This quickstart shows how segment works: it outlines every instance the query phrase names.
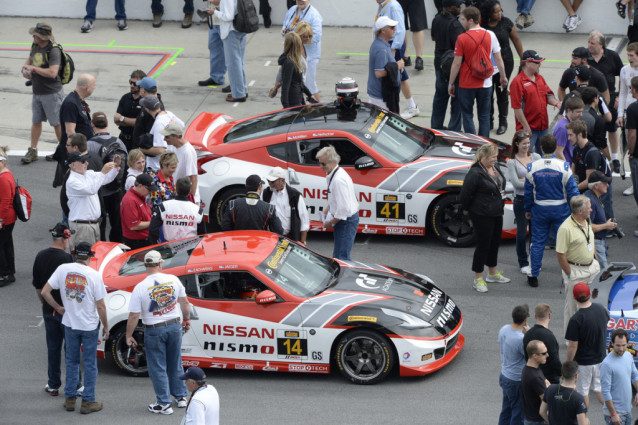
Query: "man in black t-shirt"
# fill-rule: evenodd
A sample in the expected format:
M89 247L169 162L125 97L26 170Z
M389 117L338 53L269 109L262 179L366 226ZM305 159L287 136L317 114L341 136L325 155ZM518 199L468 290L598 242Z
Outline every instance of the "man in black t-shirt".
M527 344L525 352L528 359L526 364L522 372L521 385L523 396L524 419L526 425L543 424L544 421L539 412L542 399L545 390L549 384L539 367L545 363L548 355L548 350L543 342L536 340L532 340Z
M583 87L580 91L582 99L585 105L581 118L587 125L587 132L588 138L601 152L607 149L606 128L605 120L599 112L599 108L601 100L595 87ZM604 116L611 119L612 115L610 111Z
M602 96L606 104L609 104L610 96L606 78L601 72L596 69L589 66L588 59L590 56L588 49L584 47L579 47L573 50L571 64L570 68L566 69L563 74L559 83L558 96L561 101L565 98L567 87L571 91L575 90L577 86L575 67L582 65L588 67L591 72L591 75L589 85L595 87Z
M551 317L551 307L547 304L538 304L535 309L535 318L536 324L527 331L524 336L523 342L525 349L531 340L538 340L543 342L548 352L547 360L539 366L545 377L551 383L558 383L560 378L561 368L561 363L559 353L559 345L553 333L549 328Z
M605 338L609 314L606 308L600 304L591 302L590 298L591 294L589 286L584 282L580 282L573 286L573 294L578 306L577 312L570 318L565 335L567 342L567 360L575 360L578 364L578 377L576 389L584 398L586 405L589 406L589 391L592 386L597 399L603 404L600 381L600 365L607 354Z
M136 84L147 75L141 70L136 70L131 73L129 80L130 91L122 96L119 102L114 118L114 123L119 126L120 132L119 138L124 144L129 152L132 148L132 141L133 131L138 117L142 109L139 105L139 101L141 97L140 92L140 87Z
M577 392L575 388L578 377L578 364L574 361L566 361L562 367L562 382L559 384L551 384L545 391L540 409L540 414L549 425L588 425L589 421L587 417L587 407L583 396Z
M61 383L61 351L64 340L64 327L61 322L62 318L41 296L41 290L59 265L73 262L72 256L68 253L69 245L69 239L73 233L65 223L58 223L54 228L50 230L53 241L51 247L42 250L37 254L33 266L33 279L32 283L35 288L38 298L42 303L42 311L45 328L48 357L48 383L43 389L52 396L58 396ZM59 291L52 291L53 298L60 304L62 303Z

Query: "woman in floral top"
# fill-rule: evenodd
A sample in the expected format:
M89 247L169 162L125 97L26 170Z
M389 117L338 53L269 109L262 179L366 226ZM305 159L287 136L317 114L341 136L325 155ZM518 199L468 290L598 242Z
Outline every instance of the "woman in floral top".
M174 184L173 175L177 167L178 161L176 154L171 152L172 153L165 153L160 156L160 168L158 172L153 175L153 182L159 187L158 191L150 192L151 208L160 204L166 200L172 199L176 196L176 192Z

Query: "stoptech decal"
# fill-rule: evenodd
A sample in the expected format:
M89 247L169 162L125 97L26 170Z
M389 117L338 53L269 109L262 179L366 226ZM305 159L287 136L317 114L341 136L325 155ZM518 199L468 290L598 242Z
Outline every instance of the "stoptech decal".
M318 365L312 364L314 365L289 365L287 369L291 372L295 372L316 373L329 373L329 365Z
M379 185L377 189L392 192L418 192L422 187L426 186L440 173L453 167L464 166L469 164L465 161L450 159L431 159L403 166L392 174L383 182Z
M286 316L281 322L282 324L297 327L303 326L308 327L321 327L342 310L353 305L361 303L374 301L382 298L381 297L365 294L339 293L331 293L326 295L315 297L304 302Z

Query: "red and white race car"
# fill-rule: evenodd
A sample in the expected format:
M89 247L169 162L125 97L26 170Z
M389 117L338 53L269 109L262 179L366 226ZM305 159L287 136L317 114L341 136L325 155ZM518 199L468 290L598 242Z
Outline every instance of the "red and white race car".
M244 195L245 178L251 174L266 175L272 167L278 166L288 170L287 182L302 193L310 213L311 230L323 231L320 212L326 204L327 188L325 176L315 157L318 150L327 145L333 145L341 157L341 165L351 176L360 205L359 233L421 235L431 232L440 240L452 246L466 246L475 242L471 218L459 207L458 194L477 148L486 143L497 143L500 149L500 160L504 161L510 146L478 136L450 131L439 131L424 129L372 105L363 103L357 109L346 114L339 108L331 104L311 105L275 111L251 118L236 121L224 114L202 113L188 126L185 137L200 150L198 183L202 200L209 205L209 222L214 229L219 225L222 212L230 199ZM513 206L508 202L504 211L503 237L515 237Z
M150 249L159 250L164 260L164 271L178 276L185 286L191 308L191 329L183 334L182 357L184 366L263 371L328 373L336 367L347 379L359 384L371 384L381 381L395 369L402 376L420 376L436 371L451 362L460 352L464 344L461 312L452 299L426 277L386 266L340 261L324 257L273 233L258 231L223 232L174 241L126 253L118 243L98 242L93 248L96 253L90 265L100 271L107 288L106 300L110 339L99 343L98 356L111 358L117 366L133 376L147 373L143 342L144 326L140 323L133 335L142 348L135 350L127 348L125 334L130 296L134 286L145 277L144 256Z

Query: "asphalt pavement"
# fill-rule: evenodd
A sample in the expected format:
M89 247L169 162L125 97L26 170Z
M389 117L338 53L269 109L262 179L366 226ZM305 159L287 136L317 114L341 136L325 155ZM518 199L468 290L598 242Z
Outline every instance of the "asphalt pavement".
M510 311L516 304L546 302L553 307L552 329L561 341L564 294L560 293L560 275L554 252L547 251L539 288L530 288L518 270L513 240L501 244L499 267L514 280L510 284L490 285L488 294L477 294L471 287L471 248L455 249L442 245L432 238L358 235L352 258L360 261L388 264L430 276L453 298L463 311L466 347L449 366L430 376L412 379L394 377L377 386L355 386L335 374L329 376L208 370L209 379L221 396L221 424L393 424L496 423L500 408L498 329L511 321ZM31 266L36 253L50 244L48 230L60 217L58 190L51 187L54 165L41 160L29 166L20 165L18 156L9 159L9 165L18 179L33 195L33 218L27 223L18 223L14 232L17 264L16 283L1 289L0 332L0 424L98 423L175 424L181 420L182 409L167 417L146 412L146 405L155 399L149 379L125 377L108 362L100 362L96 397L105 403L104 410L88 417L62 410L63 397L49 397L42 390L46 382L46 347L39 303L31 284ZM49 19L58 40L72 51L78 72L89 71L98 75L98 88L88 101L93 111L103 110L112 116L119 98L128 88L128 76L133 69L155 70L167 107L187 122L202 111L222 111L238 118L278 108L279 100L267 98L267 90L274 80L281 41L278 29L261 30L249 38L247 52L249 102L236 105L226 103L219 88L197 88L196 81L207 76L206 30L203 25L186 30L166 22L160 30L153 30L148 22L129 21L129 31L117 32L112 21L100 21L91 34L79 34L79 20ZM30 88L24 87L19 72L30 39L26 31L36 21L19 18L3 18L0 28L0 101L3 106L0 116L0 145L9 144L15 154L27 148L30 120ZM324 28L323 56L319 66L319 85L326 99L331 99L333 83L343 76L354 76L364 95L370 31L359 28ZM537 49L548 58L541 70L552 87L556 86L574 47L587 44L585 37L572 35L522 34L524 47ZM620 194L631 183L614 178L614 203L617 219L629 234L622 240L610 240L610 260L636 261L636 239L631 235L637 226L636 206L632 198ZM434 83L431 55L424 71L412 76L412 89L424 113L415 123L428 124ZM329 256L333 243L330 235L310 234L308 247ZM591 423L602 423L601 407L592 403ZM44 142L41 151L53 150L53 142ZM45 140L53 140L53 134L45 124ZM430 55L433 47L428 41L427 50Z

